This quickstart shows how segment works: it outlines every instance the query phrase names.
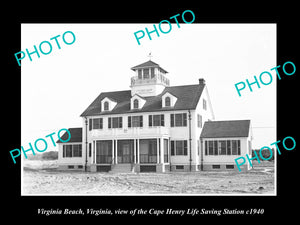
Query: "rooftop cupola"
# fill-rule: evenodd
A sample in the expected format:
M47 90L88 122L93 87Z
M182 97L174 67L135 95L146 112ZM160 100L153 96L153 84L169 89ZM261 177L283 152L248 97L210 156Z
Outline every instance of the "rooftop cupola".
M135 93L143 97L151 96L155 96L159 94L163 91L165 87L170 85L169 79L164 76L168 73L168 72L161 67L156 63L150 60L146 62L138 65L131 68L135 73L135 74L136 75L131 78L131 91L132 97Z

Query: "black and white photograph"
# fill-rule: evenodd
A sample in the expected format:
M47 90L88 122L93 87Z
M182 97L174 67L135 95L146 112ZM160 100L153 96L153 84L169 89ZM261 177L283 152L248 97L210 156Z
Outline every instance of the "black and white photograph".
M26 1L26 8L18 4L13 7L6 7L4 33L4 64L7 68L3 76L2 95L4 133L5 177L3 181L5 199L3 215L11 219L22 218L29 223L52 221L58 223L65 220L69 223L110 222L141 219L143 223L153 220L161 222L164 216L170 224L173 218L179 223L192 219L197 223L221 221L239 222L252 221L259 224L263 219L291 218L297 215L297 207L292 204L298 193L297 174L298 169L297 136L297 63L295 42L297 35L295 6L289 2L275 3L266 7L262 4L240 2L240 4L225 2L221 5L215 2L209 6L199 2L194 6L148 2L116 4L112 7L106 4L88 2L60 4L51 3L34 5Z
M28 50L22 62L22 143L26 156L22 153L22 195L276 195L276 147L270 144L276 142L276 72L269 69L276 67L276 24L186 24L182 22L179 27L174 23L165 23L160 26L151 24L22 24L22 51ZM148 34L138 40L134 34L138 31ZM264 158L260 159L259 150L264 146L270 147L260 151ZM268 71L273 77L266 75L258 76L264 71ZM166 35L160 31L172 30ZM46 55L38 52L51 52ZM287 64L287 70L293 68Z

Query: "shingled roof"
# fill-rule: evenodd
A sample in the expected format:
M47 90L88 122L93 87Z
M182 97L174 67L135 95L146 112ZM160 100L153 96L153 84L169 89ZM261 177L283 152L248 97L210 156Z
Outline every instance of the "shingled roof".
M69 128L68 131L70 132L71 136L70 140L67 142L64 143L83 142L82 141L82 128ZM66 131L61 137L62 140L67 140L69 136L68 135ZM63 143L59 140L55 143Z
M120 91L112 92L104 92L99 95L88 107L81 115L82 117L87 116L101 115L116 114L120 114L138 112L154 112L158 111L179 110L195 109L205 86L205 84L198 84L194 85L189 85L179 86L165 87L162 93L156 96L150 97L142 97L147 101L141 109L130 109L131 90ZM167 92L177 97L177 101L174 107L164 108L162 106L162 96ZM101 111L101 101L106 97L113 99L118 103L111 111Z
M159 64L156 63L150 60L148 61L133 67L131 69L134 71L141 68L157 67L159 68L166 73L169 73L161 67L160 68Z
M250 124L250 120L229 120L227 121L206 121L203 128L202 132L200 136L202 138L212 138L231 137L247 137L251 134L249 134Z

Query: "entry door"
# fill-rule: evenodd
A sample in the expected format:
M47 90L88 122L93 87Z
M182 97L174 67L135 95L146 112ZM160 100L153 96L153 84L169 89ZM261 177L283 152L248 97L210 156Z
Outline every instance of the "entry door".
M123 163L131 163L131 155L130 148L129 144L124 144L123 147Z

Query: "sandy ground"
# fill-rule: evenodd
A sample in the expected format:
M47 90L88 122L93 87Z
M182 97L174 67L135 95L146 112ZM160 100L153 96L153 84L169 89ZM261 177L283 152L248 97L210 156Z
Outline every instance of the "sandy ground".
M24 160L23 165L23 182L22 186L23 190L22 195L70 195L125 195L146 194L144 195L159 194L165 195L172 194L177 194L181 195L190 194L232 194L237 195L258 194L274 194L275 192L273 163L266 162L262 165L258 165L253 169L248 172L220 171L190 172L150 173L126 173L122 174L104 173L93 173L61 171L56 171L57 165L55 161Z

